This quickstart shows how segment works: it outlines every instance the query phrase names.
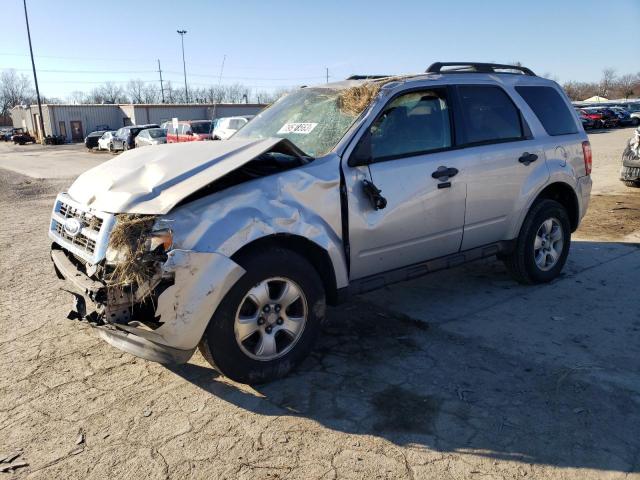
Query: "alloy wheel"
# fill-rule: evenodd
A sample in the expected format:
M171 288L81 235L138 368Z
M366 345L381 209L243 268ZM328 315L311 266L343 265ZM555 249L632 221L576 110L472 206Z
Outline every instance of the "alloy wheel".
M305 327L308 316L308 307L306 298L301 288L292 280L282 277L273 277L262 281L253 287L244 297L236 313L234 325L235 338L240 349L250 358L261 361L271 361L286 355L299 340Z
M549 218L542 223L538 229L534 241L534 260L539 269L543 271L549 271L557 264L563 251L564 243L564 237L561 224L556 218Z

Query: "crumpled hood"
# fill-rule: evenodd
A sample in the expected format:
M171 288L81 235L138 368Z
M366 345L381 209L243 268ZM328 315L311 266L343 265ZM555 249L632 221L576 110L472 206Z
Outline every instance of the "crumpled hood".
M160 145L134 149L124 152L117 157L89 170L78 177L71 186L68 193L74 200L95 210L114 213L165 214L184 198L215 180L220 178L283 142L289 142L280 138L268 138L259 140L243 139L232 139L225 141L210 141Z

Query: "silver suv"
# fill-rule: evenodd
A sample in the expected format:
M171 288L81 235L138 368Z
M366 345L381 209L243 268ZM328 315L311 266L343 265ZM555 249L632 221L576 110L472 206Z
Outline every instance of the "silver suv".
M187 362L197 347L217 370L238 382L261 383L285 375L308 355L320 330L326 303L335 304L351 296L483 257L498 256L519 283L549 282L560 274L569 253L571 235L586 212L591 188L591 150L581 123L560 86L522 67L474 63L437 63L422 74L391 77L351 77L345 81L292 91L257 116L226 142L190 142L129 151L81 175L67 191L57 196L51 219L52 258L58 275L75 291L75 306L68 317L89 321L102 338L118 348L147 359L165 363Z

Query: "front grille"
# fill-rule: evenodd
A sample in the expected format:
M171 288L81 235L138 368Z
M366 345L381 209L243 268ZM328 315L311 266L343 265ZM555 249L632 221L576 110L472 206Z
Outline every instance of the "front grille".
M77 208L71 207L71 206L61 202L59 212L64 218L75 218L79 220L82 224L87 226L91 230L99 232L102 226L103 220L100 218L87 212L84 212Z
M622 170L621 171L621 177L625 180L635 180L640 179L640 167L631 167L623 166Z
M96 242L93 240L80 233L75 236L69 235L64 229L63 225L54 220L55 224L55 230L58 235L63 239L72 244L88 252L93 255L95 251L96 246Z
M92 211L88 208L75 202L67 195L63 193L58 196L54 205L50 224L49 235L54 241L72 254L78 259L85 263L96 264L104 258L108 242L108 237L115 220L114 215L102 212ZM65 229L65 223L71 218L76 219L80 224L80 230L74 234Z

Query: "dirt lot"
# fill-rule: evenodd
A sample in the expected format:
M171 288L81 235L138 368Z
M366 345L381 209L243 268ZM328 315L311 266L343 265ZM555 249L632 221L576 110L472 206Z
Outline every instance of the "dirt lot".
M219 378L197 353L188 365L171 369L124 354L94 337L89 327L65 319L71 299L60 289L49 262L46 229L54 195L69 184L69 177L87 167L108 157L89 157L77 147L43 151L35 146L19 150L0 144L0 317L0 457L16 451L28 465L0 478L258 478L262 479L401 478L429 479L546 478L575 479L640 478L640 316L637 298L640 275L640 192L625 188L616 178L620 155L631 130L591 134L595 156L593 205L576 237L564 275L550 285L523 288L510 280L501 264L489 259L375 292L332 310L317 349L296 373L283 380L255 389Z

